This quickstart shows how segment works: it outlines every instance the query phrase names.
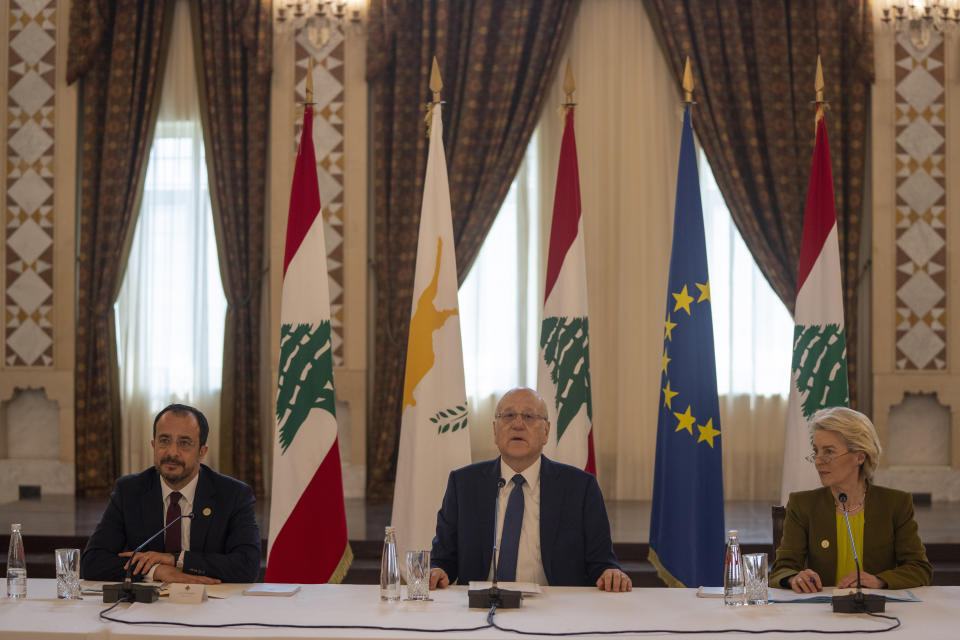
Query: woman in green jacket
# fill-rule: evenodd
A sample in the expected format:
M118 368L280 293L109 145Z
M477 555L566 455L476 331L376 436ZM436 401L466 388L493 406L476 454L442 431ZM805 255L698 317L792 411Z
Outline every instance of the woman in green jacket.
M870 480L879 460L881 449L874 425L863 413L844 407L832 407L815 412L810 421L813 452L807 459L815 465L823 487L814 490L792 493L788 500L783 536L770 576L770 584L806 594L821 591L824 585L844 588L857 586L856 568L840 495L845 495L847 513L861 566L862 587L900 589L931 584L932 569L919 536L910 493L873 485Z

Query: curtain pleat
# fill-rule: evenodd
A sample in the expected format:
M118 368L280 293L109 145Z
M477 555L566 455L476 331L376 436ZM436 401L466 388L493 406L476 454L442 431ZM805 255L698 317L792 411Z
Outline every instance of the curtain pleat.
M120 472L120 435L121 425L114 310L146 166L146 162L156 116L166 42L172 15L165 0L146 3L129 0L111 2L72 4L68 68L72 79L81 79L82 131L80 216L77 263L76 393L76 492L82 496L106 496Z
M645 0L645 5L679 85L687 55L691 61L697 104L694 126L737 227L767 280L792 312L795 300L803 220L814 139L813 106L817 54L821 54L828 114L846 321L848 366L851 403L856 403L856 317L859 280L860 221L862 213L868 129L869 93L873 64L871 15L866 0L822 0L751 2L732 0Z
M199 52L198 69L214 213L224 286L228 304L225 335L223 386L221 397L221 470L249 483L257 495L263 495L263 458L260 415L261 309L264 269L267 150L273 24L270 3L253 0L206 0L194 4L199 15L194 23L199 32Z
M375 378L370 427L367 431L367 496L382 501L390 498L395 472L407 334L410 313L420 207L427 150L423 106L430 96L428 85L432 60L436 55L444 83L444 142L448 165L459 278L462 282L510 186L539 117L546 89L557 67L559 52L578 5L577 0L519 0L507 3L490 0L421 0L406 2L380 0L371 4L368 46L368 79L373 92L374 216L374 274L376 293Z

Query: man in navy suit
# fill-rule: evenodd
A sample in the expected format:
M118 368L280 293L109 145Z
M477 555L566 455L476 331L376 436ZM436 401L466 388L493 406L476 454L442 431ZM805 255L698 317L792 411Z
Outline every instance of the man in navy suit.
M541 455L550 430L545 401L534 390L522 388L509 391L498 403L493 426L495 442L501 454L498 459L473 464L451 472L438 518L431 556L431 588L444 588L457 579L460 583L490 580L494 538L499 539L497 579L560 586L595 586L606 591L631 591L632 580L620 569L612 547L609 524L600 490L594 476L574 467L555 462ZM494 506L499 510L494 533Z
M259 575L261 538L254 511L255 498L248 485L212 470L201 462L206 454L209 425L200 410L184 405L174 404L163 409L155 418L153 446L155 466L150 469L118 479L108 505L82 556L82 577L89 580L123 580L126 563L132 562L133 574L157 581L213 584L221 582L254 582ZM192 514L193 518L183 517L147 546L145 551L133 555L132 551L177 516Z

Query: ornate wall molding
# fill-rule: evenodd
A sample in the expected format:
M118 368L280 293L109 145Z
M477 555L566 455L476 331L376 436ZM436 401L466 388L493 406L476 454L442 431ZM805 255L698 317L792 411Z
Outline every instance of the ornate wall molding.
M947 304L947 243L945 131L944 42L940 33L933 33L927 47L921 50L915 48L906 34L900 33L895 40L895 134L896 208L894 217L896 252L896 293L895 364L897 370L944 370L947 364L947 333L945 323Z
M344 362L343 320L344 308L344 118L345 80L344 75L345 41L344 34L339 26L323 30L321 34L307 27L296 32L294 58L295 64L294 89L296 102L301 103L305 100L306 80L310 59L313 58L314 122L313 136L317 160L318 181L325 225L324 231L327 250L333 356L334 366L342 366ZM298 118L295 124L293 150L294 155L302 121ZM327 40L320 45L316 42L323 35Z
M57 55L56 0L10 0L8 16L6 170L6 212L4 230L6 254L4 278L5 332L4 362L6 366L53 366L54 241L54 166L55 76Z

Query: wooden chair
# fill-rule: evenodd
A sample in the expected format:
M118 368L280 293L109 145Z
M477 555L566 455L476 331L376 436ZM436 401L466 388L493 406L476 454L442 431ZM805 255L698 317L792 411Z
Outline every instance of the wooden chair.
M782 540L785 516L786 512L785 506L779 505L771 506L773 542L773 557L775 557Z

